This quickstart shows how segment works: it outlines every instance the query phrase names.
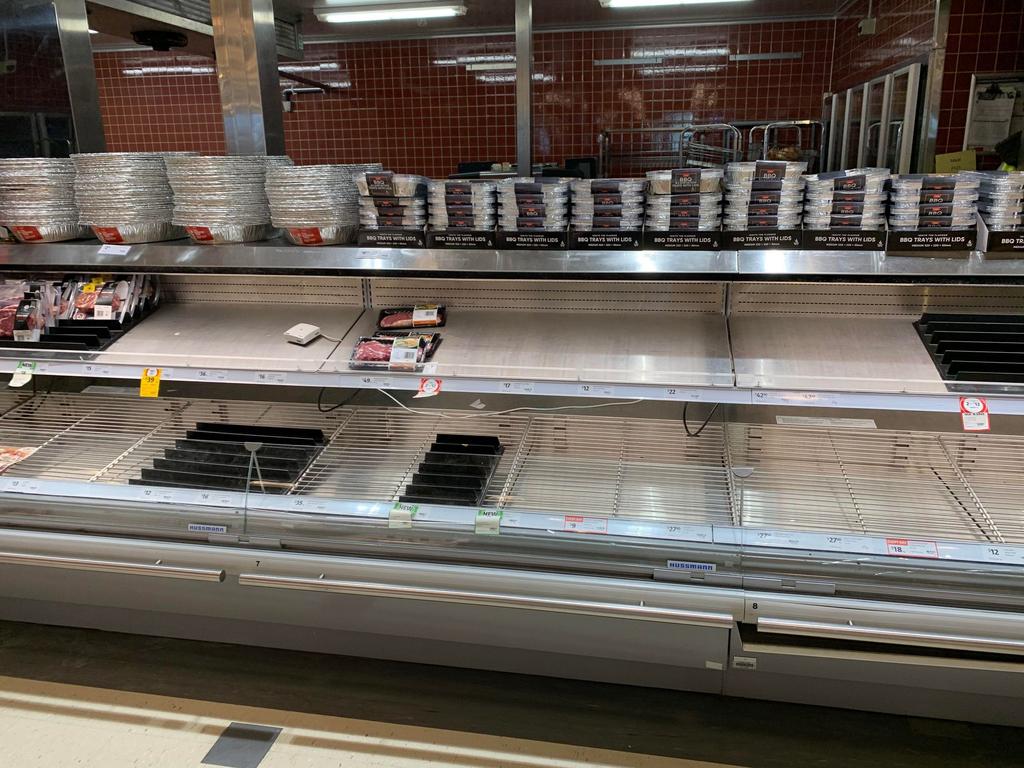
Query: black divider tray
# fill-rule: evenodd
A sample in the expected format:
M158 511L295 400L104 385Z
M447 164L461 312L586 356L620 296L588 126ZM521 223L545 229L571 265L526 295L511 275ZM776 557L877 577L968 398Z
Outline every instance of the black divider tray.
M240 467L247 468L250 461L250 455L248 451L231 452L200 449L194 450L175 449L165 449L164 456L170 461L185 462L198 465L211 464L222 466ZM312 452L306 452L299 458L292 459L281 457L275 446L274 455L263 455L262 451L258 453L259 464L264 473L268 470L279 470L298 474L307 464Z
M246 478L250 471L248 465L236 465L191 461L184 461L158 457L153 460L154 469L173 472L215 476L220 477ZM285 470L267 467L264 462L259 461L259 473L254 466L250 475L255 483L261 476L264 481L289 482L294 479L296 472L292 470Z
M927 313L914 325L949 391L966 392L1024 392L1024 315L940 314Z
M291 438L295 441L310 442L321 445L326 441L322 430L285 427L257 426L222 423L201 422L196 424L196 430L234 435L245 435L244 440L249 440L251 435L256 435L265 442L269 442L269 438Z
M207 439L180 439L175 441L175 448L184 451L205 451L213 454L239 456L243 457L246 464L248 464L250 453L241 442L225 442ZM272 458L276 460L289 460L304 464L315 454L317 448L309 446L288 446L274 445L270 447L265 447L256 454L261 462L266 458Z
M400 497L400 501L431 503L446 503L456 505L480 505L504 448L497 437L441 433L436 436L413 478Z

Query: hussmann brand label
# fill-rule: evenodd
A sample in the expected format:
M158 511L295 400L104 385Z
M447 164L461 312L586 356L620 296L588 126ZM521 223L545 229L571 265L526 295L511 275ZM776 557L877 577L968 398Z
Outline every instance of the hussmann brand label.
M716 571L716 565L712 563L708 563L689 561L668 560L666 566L670 569L693 571L712 572Z
M227 527L220 525L193 523L189 523L188 526L188 532L207 533L227 533Z

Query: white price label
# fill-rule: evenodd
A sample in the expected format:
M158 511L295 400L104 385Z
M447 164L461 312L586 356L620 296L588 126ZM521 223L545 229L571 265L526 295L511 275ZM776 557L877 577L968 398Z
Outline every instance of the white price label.
M111 320L113 317L113 309L111 305L101 305L97 304L94 308L94 320Z
M614 397L614 387L608 385L586 384L580 384L577 389L578 394L582 396L601 397Z
M886 552L890 555L897 556L923 558L939 558L938 549L935 541L886 538Z
M218 370L200 369L196 371L196 379L200 381L227 381L227 372L223 370Z
M608 530L608 520L604 518L591 517L572 515L564 516L563 531L567 531L581 533L606 534Z
M92 364L85 364L83 367L84 374L88 376L97 376L106 377L111 375L112 369L108 366L104 366Z
M477 513L475 520L475 533L479 535L499 535L501 521L503 514L500 510L480 509Z
M131 249L131 245L121 245L105 244L100 247L98 251L98 255L127 255Z
M286 382L287 378L287 374L282 372L257 372L255 375L256 382L262 384L282 384Z
M977 397L960 397L960 410L964 431L990 431L990 417L986 399Z
M296 497L291 500L290 505L291 509L296 511L311 512L323 512L328 509L328 505L326 501L309 497Z
M227 527L222 525L218 525L198 523L189 523L186 529L190 532L199 533L218 533L222 534L227 532Z
M759 390L753 392L753 400L754 404L792 405L839 407L839 395L826 393Z
M793 532L756 531L753 538L745 543L752 545L781 547L786 548L803 548L807 547L807 543L801 534Z
M528 394L535 392L535 383L526 381L507 381L501 383L501 390L503 393Z
M705 399L705 394L699 390L688 389L679 387L667 387L664 391L665 399L688 401L697 401Z
M986 562L997 563L1017 563L1024 564L1024 548L1007 547L1002 545L993 545L985 547L983 558Z
M381 389L390 389L393 385L391 377L369 376L362 376L359 381L363 386Z
M389 513L388 522L388 528L411 528L418 511L418 505L413 505L396 502Z

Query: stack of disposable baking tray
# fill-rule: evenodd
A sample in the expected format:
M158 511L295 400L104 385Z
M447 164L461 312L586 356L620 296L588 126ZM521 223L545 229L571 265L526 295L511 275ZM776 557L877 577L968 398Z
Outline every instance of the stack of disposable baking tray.
M85 236L89 230L79 225L79 215L74 196L75 169L72 160L65 158L0 158L0 224L8 228L20 242L37 243L63 241Z
M423 230L427 222L427 199L428 179L420 175L400 174L389 171L374 171L356 175L356 185L359 190L360 226L365 229L393 228Z
M174 202L165 161L197 153L97 153L71 155L75 168L75 196L80 215L79 223L89 226L100 241L107 243L145 243L185 237L185 231L172 223Z
M284 229L287 239L294 244L317 246L351 242L358 227L358 192L352 178L352 166L341 165L271 166L267 172L266 188L273 225ZM368 170L367 166L358 166L360 172Z
M168 179L174 192L174 224L184 227L195 243L228 244L263 240L269 235L271 218L266 191L267 166L278 167L284 164L281 159L262 156L180 156L166 158Z
M482 502L487 487L493 475L504 449L497 437L459 434L437 434L433 443L420 464L411 481L400 496L400 501L405 502L477 506Z
M717 230L721 227L723 173L722 169L683 168L679 169L648 172L649 192L646 209L645 226L650 231L668 231Z
M440 231L449 230L493 230L497 222L497 185L493 181L432 180L429 184L429 221L431 229Z
M851 229L866 230L882 229L885 225L886 183L891 175L887 168L863 168L805 176L804 227L810 230Z
M772 229L787 230L800 228L802 215L804 181L802 175L807 166L807 162L767 161L728 163L725 172L726 196L724 226L725 230Z
M498 200L500 208L499 226L506 231L564 231L568 228L569 205L569 180L561 178L545 178L515 177L501 180L498 184Z
M919 174L899 175L892 177L889 208L889 227L893 230L966 229L975 226L979 192L979 181L977 177L964 173L954 174Z
M572 196L572 228L577 231L612 230L628 231L641 230L644 219L645 180L639 179L588 179L574 181L570 184Z
M990 171L988 172L972 172L965 174L979 181L978 213L991 231L1010 231L1024 228L1024 171Z

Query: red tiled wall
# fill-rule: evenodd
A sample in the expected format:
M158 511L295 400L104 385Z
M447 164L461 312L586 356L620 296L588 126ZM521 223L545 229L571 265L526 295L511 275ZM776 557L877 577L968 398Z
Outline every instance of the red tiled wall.
M970 86L972 74L1010 73L1024 71L1024 4L1019 0L953 0L949 24L936 148L937 153L960 151L963 145L967 115L971 97Z
M130 53L99 53L94 56L101 108L108 151L198 151L205 154L223 154L225 150L219 91L213 60L203 57L154 52Z
M567 157L595 155L599 131L612 127L654 126L677 123L686 111L702 122L819 117L831 66L832 24L817 22L629 31L539 34L535 43L537 81L534 88L536 152L539 161L560 162ZM340 86L327 94L301 94L294 96L294 111L285 114L286 151L299 163L382 161L389 168L441 176L453 172L459 160L515 160L515 92L513 69L469 71L457 59L507 56L514 52L512 35L308 46L299 75ZM101 53L96 56L103 115L110 149L224 151L216 76L182 70L212 66L207 58L154 53ZM628 58L633 50L672 50L660 66L676 69L645 74L648 65L594 66L594 59ZM691 49L727 49L732 53L800 52L799 61L729 62L727 55L694 56ZM302 85L282 80L282 87Z
M561 162L567 157L595 155L597 135L604 129L653 127L686 123L717 123L752 120L821 119L822 99L828 88L834 27L831 22L795 22L754 25L732 25L653 30L636 30L540 34L535 39L535 77L544 78L534 86L535 158L545 162ZM729 54L765 54L770 53L800 53L800 59L756 61L730 61ZM661 63L597 66L594 61L624 59L646 54L661 55ZM622 136L621 144L636 147L637 138Z
M879 74L910 60L926 56L931 50L934 30L935 0L858 0L845 8L836 24L834 65L831 91L841 91L871 79ZM860 35L858 25L860 20L867 16L869 3L872 7L872 14L877 20L876 32L872 35ZM980 5L983 0L969 0Z

